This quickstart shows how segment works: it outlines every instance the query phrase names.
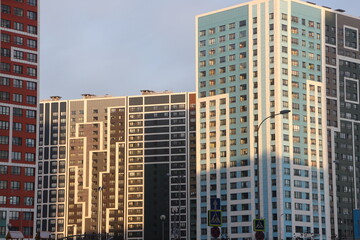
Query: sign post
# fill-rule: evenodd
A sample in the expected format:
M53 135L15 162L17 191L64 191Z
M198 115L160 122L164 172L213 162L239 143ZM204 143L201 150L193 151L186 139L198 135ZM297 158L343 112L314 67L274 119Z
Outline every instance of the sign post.
M220 209L221 204L220 202L220 198L211 198L210 203L211 210L208 210L208 226L211 226L211 236L215 238L216 240L220 235L220 228L219 228L222 224L222 213Z
M218 238L220 235L220 231L219 227L212 227L211 230L211 236L215 238Z
M265 219L254 219L253 222L253 230L256 231L260 231L264 232L265 230Z
M211 198L211 210L220 210L220 198Z
M265 233L264 235L265 227L265 219L254 219L253 222L253 229L256 233L255 234L255 239L258 240L264 240L265 238Z
M216 227L220 227L222 224L222 215L220 210L208 210L208 226Z

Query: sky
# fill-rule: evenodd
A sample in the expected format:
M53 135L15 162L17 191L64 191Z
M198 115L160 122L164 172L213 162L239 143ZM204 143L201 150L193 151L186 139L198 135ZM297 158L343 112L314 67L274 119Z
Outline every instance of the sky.
M250 1L248 0L103 0L44 0L40 4L40 99L47 99L51 96L60 96L64 99L76 99L81 98L81 94L87 93L101 95L123 96L140 94L140 90L169 91L178 92L195 91L195 16L204 13ZM318 5L330 7L334 9L344 9L349 15L360 16L360 0L310 0Z

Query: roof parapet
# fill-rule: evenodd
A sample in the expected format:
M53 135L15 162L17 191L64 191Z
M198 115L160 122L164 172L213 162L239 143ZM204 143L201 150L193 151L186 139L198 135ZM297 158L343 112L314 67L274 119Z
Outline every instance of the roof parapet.
M158 92L151 90L141 90L139 91L143 94L141 95L148 95L163 94L170 94L174 92L166 90L165 90L162 92Z
M61 100L62 97L60 96L50 96L50 98L52 101L56 101Z

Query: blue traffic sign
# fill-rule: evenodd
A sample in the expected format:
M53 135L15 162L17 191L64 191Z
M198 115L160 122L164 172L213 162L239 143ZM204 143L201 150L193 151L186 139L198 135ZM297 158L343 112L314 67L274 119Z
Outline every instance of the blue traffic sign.
M253 230L256 231L265 231L265 219L254 219L253 222Z
M210 204L211 210L220 210L220 198L211 198Z
M222 215L220 210L208 210L208 226L216 226L218 227L222 225Z

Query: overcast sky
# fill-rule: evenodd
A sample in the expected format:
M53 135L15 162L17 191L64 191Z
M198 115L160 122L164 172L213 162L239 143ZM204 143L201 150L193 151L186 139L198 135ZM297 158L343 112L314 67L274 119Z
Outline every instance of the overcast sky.
M195 91L195 16L204 13L242 3L249 0L100 0L43 0L40 5L41 44L40 89L41 100L56 95L61 96L65 99L79 99L81 94L86 93L101 95L109 94L114 96L137 95L141 89L148 89L158 91L168 90L176 92L187 91ZM325 5L334 9L342 8L351 15L360 16L360 0L312 0L316 5Z

